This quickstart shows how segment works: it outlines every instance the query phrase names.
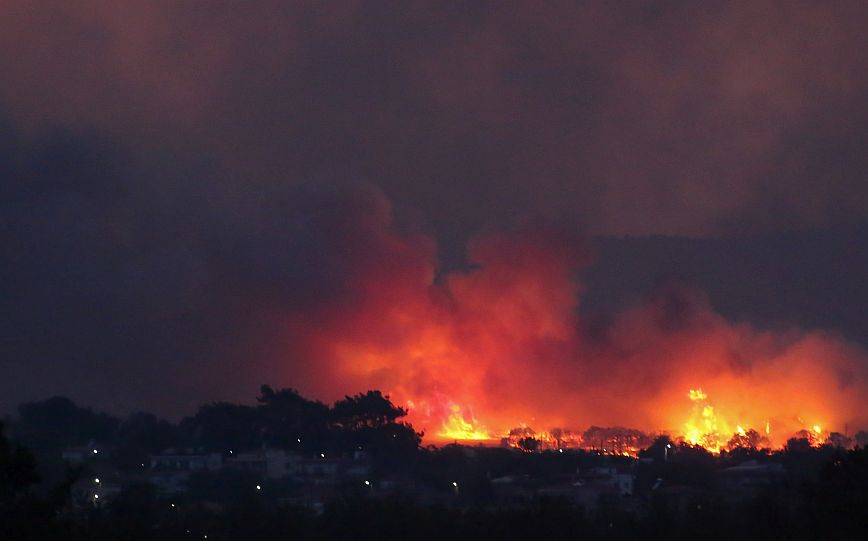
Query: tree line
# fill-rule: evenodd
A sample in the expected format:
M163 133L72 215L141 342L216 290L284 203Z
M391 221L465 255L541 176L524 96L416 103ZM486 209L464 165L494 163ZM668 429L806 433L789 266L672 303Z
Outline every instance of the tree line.
M7 420L11 438L39 454L56 454L64 448L89 445L111 447L114 461L121 469L139 469L149 456L169 448L224 453L262 447L281 448L305 454L343 454L361 449L371 455L379 464L395 466L419 447L423 435L403 420L407 413L406 409L396 405L380 391L372 390L346 397L330 405L306 398L293 389L276 389L264 384L254 405L214 402L201 406L195 414L174 423L143 411L121 418L80 406L64 396L19 405L17 418Z

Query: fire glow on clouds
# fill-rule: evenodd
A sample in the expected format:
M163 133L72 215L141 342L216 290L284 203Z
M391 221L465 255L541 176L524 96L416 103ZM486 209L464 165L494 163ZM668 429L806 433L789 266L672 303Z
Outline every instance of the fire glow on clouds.
M390 204L381 194L370 195L350 225L331 228L338 244L334 261L348 277L339 296L287 316L286 347L308 359L317 359L316 376L306 375L306 389L322 396L337 396L349 389L379 388L410 410L409 420L430 439L482 439L499 437L518 425L544 430L560 427L581 430L590 425L634 427L649 432L667 431L716 450L720 445L707 435L719 433L724 443L733 434L754 428L778 447L799 430L845 431L865 426L864 407L868 393L868 355L858 347L828 332L793 330L785 332L760 331L746 324L729 322L713 311L702 292L674 286L662 289L640 303L604 321L584 321L577 314L582 285L575 279L576 269L591 262L583 239L551 227L532 227L505 233L483 233L470 242L468 254L474 269L436 277L435 244L426 234L399 232L393 225Z

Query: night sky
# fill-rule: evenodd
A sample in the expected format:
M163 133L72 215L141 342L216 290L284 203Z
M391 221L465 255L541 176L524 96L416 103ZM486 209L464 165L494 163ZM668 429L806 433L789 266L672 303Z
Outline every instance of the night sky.
M0 10L0 414L11 413L18 403L59 394L119 414L142 408L177 419L209 399L251 401L261 383L291 387L326 401L361 390L362 383L403 390L404 398L434 380L427 371L443 368L441 359L399 384L390 363L360 374L340 363L328 340L337 335L368 354L390 343L415 352L401 329L432 318L449 322L450 336L480 335L468 321L497 298L491 282L517 294L555 282L558 288L535 295L526 314L509 323L539 325L533 347L521 342L522 363L582 363L595 354L626 359L617 329L632 328L630 306L664 306L666 337L700 320L740 336L737 357L775 345L798 333L823 332L821 351L840 351L845 375L858 382L868 370L868 54L868 5L863 1L821 2L380 2L188 1L106 2L4 0ZM479 373L481 388L492 390L500 381L487 363ZM388 328L367 323L387 313ZM571 290L559 269L567 269L576 286Z

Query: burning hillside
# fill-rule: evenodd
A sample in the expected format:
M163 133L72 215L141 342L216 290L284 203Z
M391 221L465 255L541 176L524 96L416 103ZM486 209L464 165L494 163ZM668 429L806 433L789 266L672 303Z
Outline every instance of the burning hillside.
M639 451L649 447L656 436L661 434L647 433L637 429L621 427L602 427L592 426L582 433L558 428L539 432L528 426L516 427L503 434L493 434L460 417L460 410L456 408L455 412L446 419L435 438L450 441L472 442L477 441L499 441L501 445L530 451L576 449L595 450L603 454L637 456ZM847 447L852 443L852 438L837 432L824 432L820 425L814 425L795 431L782 440L773 442L771 438L771 421L766 421L764 427L745 427L717 412L708 396L700 389L690 389L686 396L692 403L685 421L680 429L664 431L674 442L702 447L711 452L732 451L738 448L757 449L779 449L788 438L805 439L811 446L818 446L830 440L837 445Z
M587 321L577 315L581 289L575 271L591 259L580 237L547 227L481 235L471 242L468 253L473 269L438 276L434 241L421 233L400 233L392 225L389 203L376 194L351 213L317 216L335 239L325 239L338 248L326 261L345 277L326 301L290 314L286 319L286 354L319 361L308 370L290 374L305 391L332 398L348 388L381 388L410 410L410 420L430 440L501 440L515 427L532 427L542 439L556 440L554 426L564 433L593 425L634 427L644 434L667 433L715 451L742 440L777 447L802 429L818 441L830 432L866 426L864 406L868 397L868 357L863 350L826 331L767 331L728 321L714 311L702 293L673 284L661 289L622 313Z

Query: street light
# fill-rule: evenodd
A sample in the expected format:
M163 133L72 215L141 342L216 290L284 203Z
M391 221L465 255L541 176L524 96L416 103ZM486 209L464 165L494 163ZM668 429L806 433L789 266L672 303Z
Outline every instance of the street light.
M672 446L671 444L666 444L665 448L664 449L664 461L668 461L668 453Z

